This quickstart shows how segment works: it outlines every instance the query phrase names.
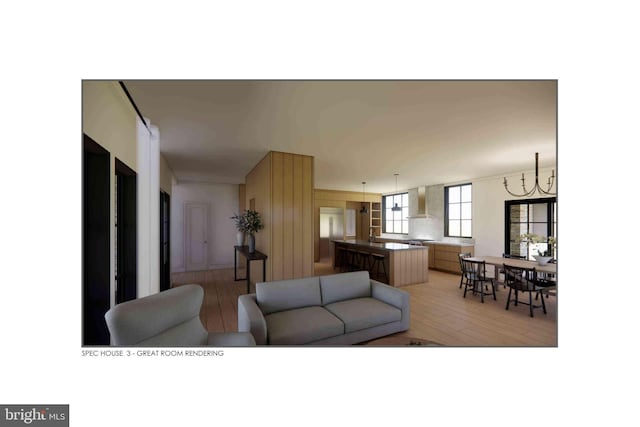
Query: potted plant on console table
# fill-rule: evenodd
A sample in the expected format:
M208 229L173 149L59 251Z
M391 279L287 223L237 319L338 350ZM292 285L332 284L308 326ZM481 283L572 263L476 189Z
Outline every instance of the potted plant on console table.
M237 235L236 233L237 241L237 246L243 246L245 241L245 236L247 231L246 228L246 221L245 214L241 214L235 213L235 215L229 218L234 220L237 230Z
M254 254L255 250L255 234L265 227L262 222L260 214L254 210L247 210L244 215L245 226L245 230L248 234L249 238L248 239L249 252Z

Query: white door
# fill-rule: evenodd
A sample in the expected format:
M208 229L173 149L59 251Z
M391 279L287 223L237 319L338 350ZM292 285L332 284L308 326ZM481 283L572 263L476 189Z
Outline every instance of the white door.
M208 269L208 230L209 206L205 203L186 203L185 207L185 266L187 271L199 271Z

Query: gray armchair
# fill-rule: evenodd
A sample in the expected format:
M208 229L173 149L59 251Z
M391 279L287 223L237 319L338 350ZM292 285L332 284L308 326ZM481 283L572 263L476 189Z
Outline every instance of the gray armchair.
M112 344L116 346L190 347L203 346L231 347L236 346L255 346L255 340L249 332L215 333L208 333L202 325L199 315L203 300L204 292L201 286L192 284L177 287L172 289L117 305L112 308L104 315L112 340Z

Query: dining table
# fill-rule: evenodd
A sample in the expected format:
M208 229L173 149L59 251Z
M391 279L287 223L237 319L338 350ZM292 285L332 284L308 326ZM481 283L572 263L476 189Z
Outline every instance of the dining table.
M483 261L488 265L493 265L495 276L497 279L498 269L503 266L503 264L519 268L535 268L536 272L556 275L557 271L557 263L548 263L541 265L534 261L525 260L514 258L507 258L495 256L477 256L477 255L466 259L474 261Z

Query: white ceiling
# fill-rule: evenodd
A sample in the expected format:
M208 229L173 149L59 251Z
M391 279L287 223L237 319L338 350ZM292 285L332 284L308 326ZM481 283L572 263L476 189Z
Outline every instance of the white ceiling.
M362 181L367 181L366 192L393 192L396 188L394 173L398 173L398 189L500 175L513 175L533 168L535 151L540 153L540 167L556 166L556 81L221 81L155 81L127 80L125 84L140 111L160 129L160 149L179 182L194 181L225 183L242 183L246 174L270 150L315 156L315 188L362 191Z

